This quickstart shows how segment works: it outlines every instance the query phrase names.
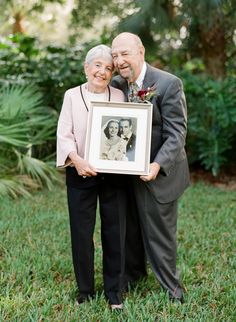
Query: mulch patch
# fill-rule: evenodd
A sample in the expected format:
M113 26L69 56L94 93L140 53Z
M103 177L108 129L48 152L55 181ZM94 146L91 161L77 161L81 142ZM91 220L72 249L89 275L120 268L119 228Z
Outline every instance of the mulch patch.
M211 172L203 170L204 169L198 168L194 168L190 169L191 176L191 180L193 183L198 181L202 181L206 183L206 184L210 184L217 187L225 190L229 190L231 191L236 190L236 167L232 167L232 168L222 170L217 176L213 176Z

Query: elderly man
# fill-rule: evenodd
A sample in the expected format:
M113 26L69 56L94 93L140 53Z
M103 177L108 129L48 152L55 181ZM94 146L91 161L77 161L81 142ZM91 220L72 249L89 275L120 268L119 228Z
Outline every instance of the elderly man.
M152 137L151 142L150 171L148 175L131 177L141 228L146 255L153 271L160 283L168 292L170 299L183 302L183 291L176 268L176 258L177 250L176 239L177 217L177 201L189 184L189 171L185 148L185 142L187 127L187 108L181 80L171 74L153 67L145 62L145 49L139 37L131 33L125 32L118 35L112 42L112 53L114 64L120 75L113 78L112 85L122 90L128 99L131 85L144 89L155 88L155 95L150 99L153 106ZM127 243L127 252L132 254L132 250ZM131 267L133 263L129 261L127 266ZM132 231L127 231L132 236Z

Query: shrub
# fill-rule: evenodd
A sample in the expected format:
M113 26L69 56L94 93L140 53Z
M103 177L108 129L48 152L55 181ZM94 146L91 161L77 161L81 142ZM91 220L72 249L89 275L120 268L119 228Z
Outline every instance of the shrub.
M194 75L188 72L181 74L184 82L188 106L188 126L187 147L189 158L191 164L200 161L204 168L212 171L213 175L217 175L223 165L235 161L229 159L230 151L233 151L233 143L236 138L236 77L231 76L223 80L214 80L204 75Z
M1 40L0 45L0 82L4 84L8 83L13 84L17 83L24 84L35 84L43 94L44 104L59 110L62 102L64 91L70 87L76 86L84 81L83 63L84 59L84 52L83 47L61 47L51 46L43 47L38 43L36 38L31 37L19 34L15 34Z

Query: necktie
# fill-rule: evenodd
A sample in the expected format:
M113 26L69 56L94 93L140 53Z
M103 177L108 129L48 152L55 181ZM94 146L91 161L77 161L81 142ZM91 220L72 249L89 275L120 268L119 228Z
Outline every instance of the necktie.
M135 83L129 83L129 91L128 98L129 102L135 102L137 101L138 85Z

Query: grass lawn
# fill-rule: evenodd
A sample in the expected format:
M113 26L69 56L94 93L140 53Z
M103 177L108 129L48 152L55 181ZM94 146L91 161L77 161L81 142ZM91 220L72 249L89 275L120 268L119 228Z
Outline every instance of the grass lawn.
M164 291L160 287L150 270L148 280L140 282L137 288L125 294L125 308L122 313L110 312L102 293L101 264L101 245L99 235L100 231L98 219L95 239L96 247L96 281L98 293L96 299L79 307L75 306L75 298L76 290L71 260L70 239L65 187L57 187L51 192L45 190L34 195L32 199L21 199L13 201L9 199L0 200L0 321L17 321L26 322L31 321L70 322L75 321L98 322L127 321L131 322L178 321L236 321L236 271L235 267L236 231L235 227L236 215L236 191L224 191L200 182L188 189L180 201L179 208L178 235L178 264L186 292L185 296L186 302L182 305L170 303Z

